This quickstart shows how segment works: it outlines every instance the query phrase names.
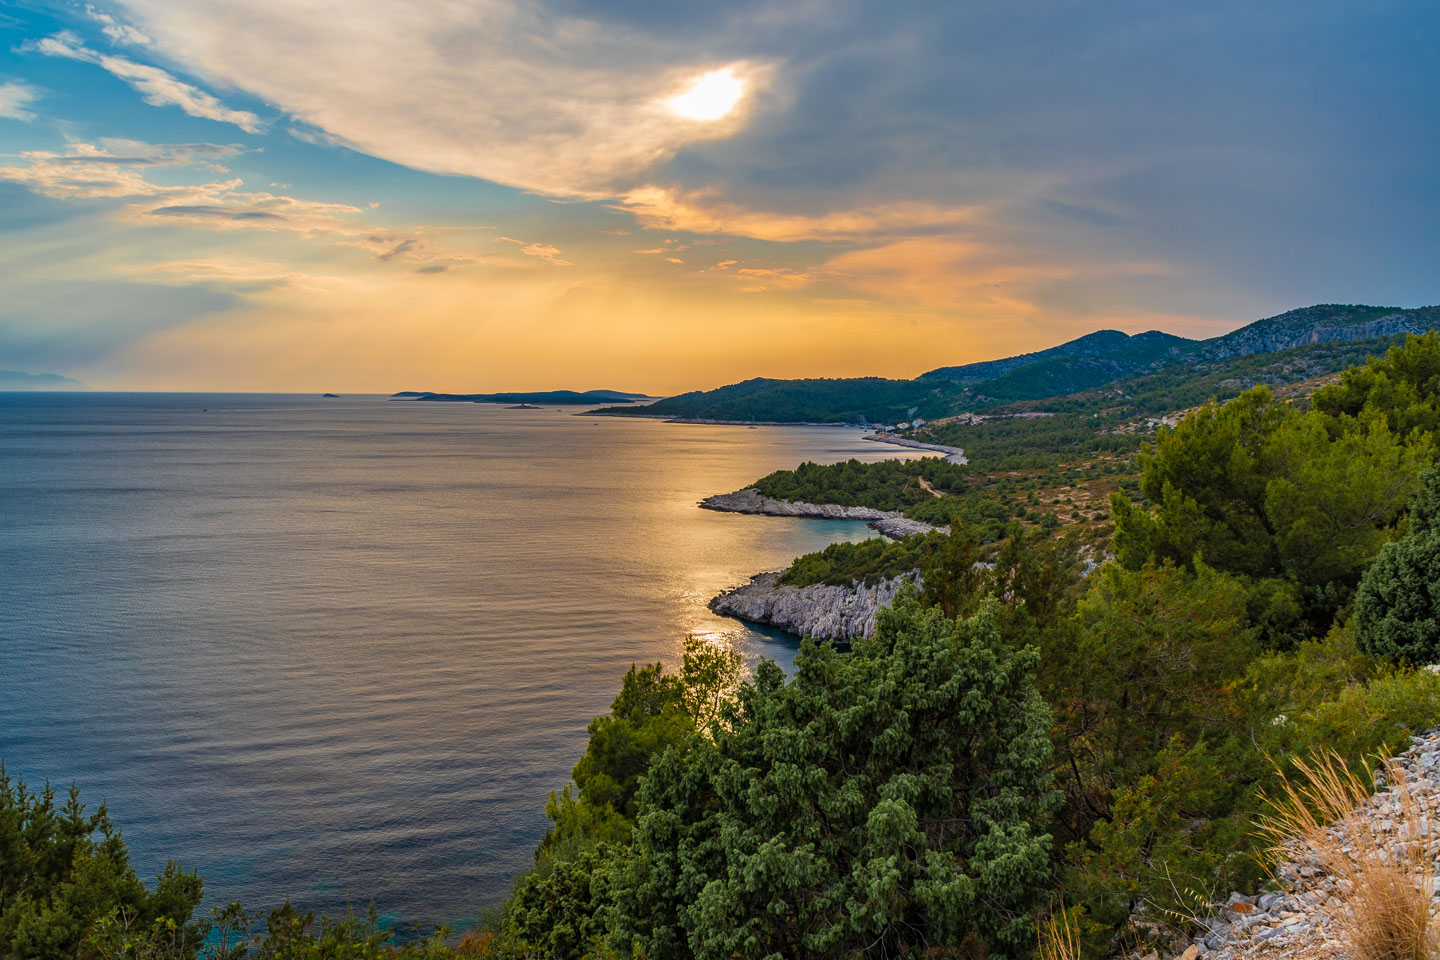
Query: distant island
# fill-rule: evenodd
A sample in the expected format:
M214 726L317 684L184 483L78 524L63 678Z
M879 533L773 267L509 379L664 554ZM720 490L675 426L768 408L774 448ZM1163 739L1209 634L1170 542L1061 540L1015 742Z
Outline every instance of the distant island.
M323 398L339 398L341 396L333 393L325 393L320 396Z
M77 380L51 373L32 374L20 371L0 370L0 391L89 391L89 386Z
M392 395L391 399L484 403L548 405L594 405L603 403L618 404L627 404L654 399L648 395L610 390L591 390L580 392L569 390L479 394L454 394L423 391L403 391Z

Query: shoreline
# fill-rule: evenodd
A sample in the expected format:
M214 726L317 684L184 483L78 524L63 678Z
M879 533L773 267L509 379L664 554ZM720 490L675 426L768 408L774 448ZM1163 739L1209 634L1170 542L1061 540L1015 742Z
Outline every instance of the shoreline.
M931 444L905 438L872 433L866 435L861 439L883 443L887 443L908 448L930 450L944 454L944 459L958 465L967 465L969 461L962 448L936 444Z
M919 583L918 570L869 585L853 582L846 586L815 584L801 587L778 584L783 572L768 572L755 575L746 583L722 592L707 605L715 613L781 630L796 636L841 641L873 635L878 611L890 605L905 583Z
M700 501L699 508L723 512L756 515L828 519L857 520L871 522L904 519L899 511L887 511L861 506L852 507L835 504L815 504L802 501L780 500L763 495L755 487L748 487L732 493L712 495Z
M671 423L706 425L765 426L800 426L865 429L859 425L843 422L775 421L730 420L687 417L678 417L662 414L651 414L620 412L593 412L576 414L587 416L599 416L634 419L648 419Z

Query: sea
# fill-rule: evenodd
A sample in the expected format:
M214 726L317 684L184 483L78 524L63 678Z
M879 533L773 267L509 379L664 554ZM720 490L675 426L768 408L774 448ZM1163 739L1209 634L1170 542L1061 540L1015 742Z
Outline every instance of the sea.
M587 723L608 708L631 664L678 661L684 636L697 635L788 667L799 647L796 639L711 614L706 602L717 593L829 543L874 535L859 522L732 515L698 509L698 501L803 461L875 460L907 454L847 428L692 425L578 414L574 408L511 409L487 404L395 401L380 397L92 393L0 395L0 759L31 787L78 785L87 805L106 804L143 878L152 879L170 858L205 877L206 908L234 901L262 910L285 900L331 915L370 907L399 925L467 924L506 895L548 827L543 805L584 751Z

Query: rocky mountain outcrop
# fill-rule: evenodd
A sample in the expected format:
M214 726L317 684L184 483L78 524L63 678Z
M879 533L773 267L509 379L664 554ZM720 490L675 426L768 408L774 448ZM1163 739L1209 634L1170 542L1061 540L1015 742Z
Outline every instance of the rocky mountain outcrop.
M779 500L765 496L754 488L746 488L733 493L714 495L701 501L700 506L705 509L746 514L756 514L777 516L874 521L901 518L899 511L887 511L866 507L855 507L832 504L814 504L801 501Z
M721 594L711 601L710 607L715 613L777 628L797 635L832 640L845 640L873 635L878 611L892 602L905 583L918 581L918 572L881 581L871 586L855 582L848 586L814 585L799 587L778 584L781 573L763 573L753 577L749 583Z
M1194 355L1195 360L1208 361L1278 351L1311 344L1335 341L1353 341L1405 333L1421 334L1440 325L1440 307L1405 309L1352 305L1323 304L1294 310L1257 321L1229 334L1202 342Z

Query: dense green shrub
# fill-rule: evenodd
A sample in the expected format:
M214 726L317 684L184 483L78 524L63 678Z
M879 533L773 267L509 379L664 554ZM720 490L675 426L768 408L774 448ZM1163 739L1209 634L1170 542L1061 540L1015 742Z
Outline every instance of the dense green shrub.
M1048 711L1034 688L1035 652L1008 646L987 609L970 620L950 620L905 598L882 616L874 639L855 641L852 654L807 641L789 683L776 666L763 662L753 682L743 686L728 728L682 755L670 751L655 765L642 792L631 884L617 898L617 947L649 957L840 957L917 955L929 948L979 944L993 957L1025 956L1033 945L1033 909L1043 901L1050 873L1050 839L1043 830L1052 802Z
M1348 432L1332 436L1325 414L1303 413L1277 400L1261 386L1222 406L1210 405L1192 413L1143 452L1141 490L1150 507L1132 504L1123 494L1112 495L1116 558L1133 570L1151 558L1189 565L1197 556L1218 569L1245 577L1257 584L1252 596L1252 618L1263 623L1271 643L1290 644L1322 632L1351 598L1363 572L1389 537L1433 452L1428 436L1403 444L1378 415L1352 423Z
M857 542L841 542L829 545L821 551L796 558L780 579L781 584L803 586L814 584L847 585L857 582L872 585L882 580L913 572L924 566L942 538L943 534L916 534L898 541L877 537Z
M1381 357L1373 357L1368 363L1350 368L1342 373L1339 382L1319 388L1311 398L1315 409L1335 419L1336 432L1343 431L1352 423L1369 415L1383 417L1392 433L1405 438L1417 433L1434 434L1440 423L1440 335L1432 330L1421 336L1407 335L1404 343L1393 346Z
M1110 456L1131 457L1142 440L1137 434L1112 432L1118 420L1071 414L1057 414L1052 416L1023 417L999 416L976 424L949 422L926 427L918 435L922 440L962 448L974 468L988 471L1053 467L1065 462L1091 456Z
M1385 545L1362 579L1354 602L1358 644L1370 655L1412 664L1429 664L1440 660L1440 530L1436 526L1440 504L1440 472L1432 468L1423 476L1421 490L1411 511L1409 532L1400 540Z
M94 814L87 814L74 786L62 804L48 784L38 792L29 791L22 780L12 780L0 763L0 955L12 960L74 956L93 952L103 919L143 933L161 931L182 952L194 950L197 935L188 925L202 895L201 879L170 862L150 892L136 875L124 843L103 805Z
M753 484L762 494L776 499L848 506L866 506L881 510L900 510L937 498L936 493L957 493L965 490L968 477L967 470L940 457L922 457L917 459L864 462L854 459L823 466L810 462L801 463L796 469L776 471ZM930 486L934 492L926 489L921 480Z

